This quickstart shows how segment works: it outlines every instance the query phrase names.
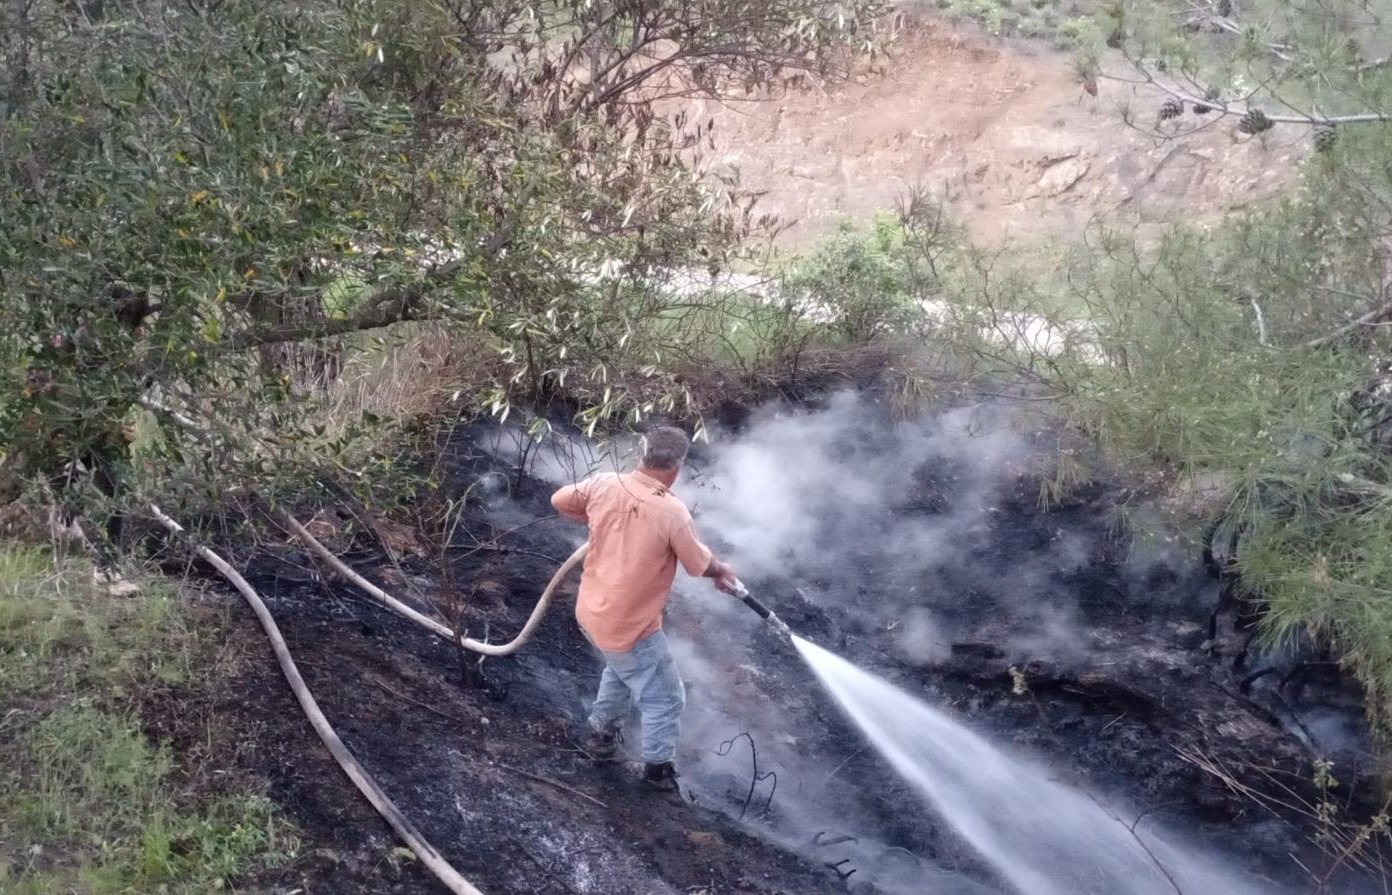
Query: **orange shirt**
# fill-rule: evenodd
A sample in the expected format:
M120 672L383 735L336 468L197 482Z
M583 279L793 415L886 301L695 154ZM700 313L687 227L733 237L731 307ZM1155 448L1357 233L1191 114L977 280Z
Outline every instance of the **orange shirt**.
M598 648L607 651L626 651L643 638L661 628L661 614L669 595L678 560L689 575L700 576L707 570L713 554L698 538L688 508L661 483L638 471L623 474L609 473L594 475L579 484L563 487L551 497L553 507L565 516L584 519L590 531L590 547L586 557L576 605L576 620Z

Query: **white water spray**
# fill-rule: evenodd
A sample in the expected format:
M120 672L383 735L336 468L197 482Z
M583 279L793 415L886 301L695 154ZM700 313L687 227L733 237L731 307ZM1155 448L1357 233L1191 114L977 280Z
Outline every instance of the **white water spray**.
M892 766L934 804L943 817L1022 895L1274 895L1279 891L1269 883L1252 881L1218 859L1179 844L1171 835L1076 789L1052 779L1049 768L1011 755L976 733L886 681L795 635L792 641L819 679Z

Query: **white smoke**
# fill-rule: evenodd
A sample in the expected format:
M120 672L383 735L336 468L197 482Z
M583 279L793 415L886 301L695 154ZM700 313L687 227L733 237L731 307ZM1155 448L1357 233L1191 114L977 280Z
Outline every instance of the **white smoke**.
M1029 450L1023 438L1010 427L1009 413L994 407L973 407L951 410L929 420L896 424L885 421L883 411L849 392L834 396L826 410L813 414L768 412L737 438L715 441L707 464L683 480L702 529L730 546L730 557L751 576L796 574L800 567L825 568L866 550L886 563L922 567L984 530L999 495L1027 465ZM935 488L953 493L944 516L922 522L893 513Z
M1015 407L983 403L897 423L872 401L846 392L813 413L766 407L739 434L714 430L711 444L697 449L674 490L692 509L699 533L776 612L798 600L852 622L904 664L929 666L949 661L959 640L995 643L1014 661L1027 657L1082 664L1092 646L1077 584L1101 559L1097 523L1030 517L1040 471L1057 442L1036 449L1032 422ZM744 731L756 741L761 769L780 773L769 836L820 860L812 840L819 831L854 829L860 839L853 852L868 870L876 855L906 843L878 840L876 795L837 776L842 756L829 757L817 742L825 732L797 728L786 718L787 706L808 696L777 691L794 675L769 676L776 663L787 663L752 613L705 582L678 574L667 631L689 691L681 758L684 769L708 791L728 789L735 812L750 777L745 747L725 756L712 754L719 744ZM596 468L633 468L632 442L603 454L584 442L558 439L538 447L493 436L492 450L508 464L531 463L529 471L555 485L577 480ZM1155 570L1190 560L1181 546L1160 540L1133 554L1126 583L1159 600L1166 585ZM935 881L939 891L986 891L978 883L960 877ZM883 890L908 893L922 890L912 884Z

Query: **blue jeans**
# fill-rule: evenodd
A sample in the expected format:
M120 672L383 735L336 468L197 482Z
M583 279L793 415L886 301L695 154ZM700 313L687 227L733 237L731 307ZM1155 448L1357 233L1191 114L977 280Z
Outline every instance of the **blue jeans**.
M601 651L606 663L589 719L590 727L600 731L618 731L627 718L635 698L641 715L643 760L650 763L667 762L673 759L680 728L680 718L685 706L684 686L663 632L659 630L641 640L626 652Z

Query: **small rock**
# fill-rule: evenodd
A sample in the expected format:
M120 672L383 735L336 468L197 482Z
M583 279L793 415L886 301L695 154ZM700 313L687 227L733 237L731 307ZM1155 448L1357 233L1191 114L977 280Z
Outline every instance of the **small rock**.
M694 845L704 847L724 847L725 843L718 833L705 831L700 831L690 830L685 833L687 840Z
M1046 196L1056 196L1068 191L1078 183L1090 171L1090 164L1078 157L1060 162L1048 168L1037 182L1040 194Z
M127 597L139 594L142 590L140 585L123 577L119 573L103 570L93 570L92 579L94 585L106 591L112 597Z

